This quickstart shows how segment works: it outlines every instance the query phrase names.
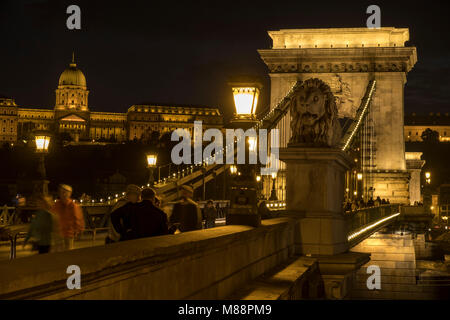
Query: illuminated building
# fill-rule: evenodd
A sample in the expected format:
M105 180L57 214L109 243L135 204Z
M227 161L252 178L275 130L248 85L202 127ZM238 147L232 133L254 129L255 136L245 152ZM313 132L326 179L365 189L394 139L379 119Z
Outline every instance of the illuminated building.
M161 135L172 131L178 128L187 128L192 135L194 121L203 121L203 129L213 128L223 128L223 118L218 108L199 106L178 105L147 103L131 106L126 113L102 112L96 112L89 109L88 100L89 92L86 79L83 73L77 66L73 56L72 61L59 77L58 85L55 91L56 98L54 109L36 108L30 108L17 105L14 99L6 96L0 96L0 143L13 143L19 140L28 140L33 130L49 130L55 133L64 134L76 142L87 142L100 141L119 142L142 138L156 130Z
M450 142L450 117L449 113L442 114L440 113L430 113L427 115L417 115L416 112L405 116L405 124L404 129L405 141L410 142L422 142L421 134L427 129L430 129L439 133L439 142Z

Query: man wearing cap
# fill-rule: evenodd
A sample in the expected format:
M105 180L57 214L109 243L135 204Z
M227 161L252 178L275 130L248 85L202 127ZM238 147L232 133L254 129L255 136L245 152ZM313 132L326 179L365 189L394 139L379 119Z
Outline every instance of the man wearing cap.
M174 205L170 219L171 224L180 223L179 230L183 232L197 230L202 229L202 216L201 211L197 203L192 200L194 190L191 186L183 185L182 188L182 193L181 200Z
M74 245L74 238L83 231L85 226L83 213L81 208L71 199L72 191L72 187L65 184L61 184L58 189L59 197L54 206L53 210L57 214L59 221L60 233L64 240L64 249L69 250L73 249Z
M118 200L111 210L108 220L109 233L105 240L105 244L116 242L122 239L120 234L126 232L126 230L130 229L130 222L129 218L131 211L130 204L134 204L140 202L141 193L141 189L138 185L131 184L126 187L126 193L124 197ZM118 209L122 209L119 212Z

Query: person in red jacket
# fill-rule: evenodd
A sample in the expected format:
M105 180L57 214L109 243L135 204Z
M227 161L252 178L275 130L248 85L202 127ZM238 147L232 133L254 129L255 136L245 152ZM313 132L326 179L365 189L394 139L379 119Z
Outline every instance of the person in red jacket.
M62 184L58 188L59 197L54 206L53 210L59 218L59 223L60 233L64 240L64 250L72 250L74 246L74 238L83 231L85 226L84 221L84 217L81 209L79 205L74 202L71 198L72 192L72 187L68 185Z

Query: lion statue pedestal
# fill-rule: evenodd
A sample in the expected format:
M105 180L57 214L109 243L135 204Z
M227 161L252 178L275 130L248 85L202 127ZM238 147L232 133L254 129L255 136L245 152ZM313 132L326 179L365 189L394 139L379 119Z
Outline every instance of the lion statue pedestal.
M318 259L327 297L333 299L339 299L345 297L349 290L354 275L357 269L369 259L367 255L348 253L348 224L344 215L342 207L344 197L345 179L345 172L350 169L352 162L349 156L337 147L342 135L337 116L337 110L334 97L328 85L318 79L310 79L300 85L291 100L290 111L292 136L287 148L280 148L279 152L280 160L286 163L287 210L289 214L299 218L299 228L296 238L296 254L309 255Z

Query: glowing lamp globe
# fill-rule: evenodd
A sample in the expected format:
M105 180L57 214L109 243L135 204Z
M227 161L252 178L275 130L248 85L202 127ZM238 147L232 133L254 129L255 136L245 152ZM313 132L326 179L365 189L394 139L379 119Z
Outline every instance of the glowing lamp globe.
M146 155L147 157L147 161L148 167L155 167L156 165L157 160L157 156L158 155L154 154L151 153Z
M236 117L244 119L254 118L256 110L257 105L259 100L260 90L262 86L259 79L251 76L238 76L233 79L228 83L232 90L234 100Z
M236 113L239 116L250 116L255 114L256 108L258 101L260 91L258 87L233 87L232 89L235 103Z
M50 136L50 135L43 133L36 133L35 137L36 151L42 153L44 153L48 152L48 149L51 137Z
M251 152L256 152L257 148L257 139L256 135L254 138L254 136L250 136L249 138L248 136L249 150Z

